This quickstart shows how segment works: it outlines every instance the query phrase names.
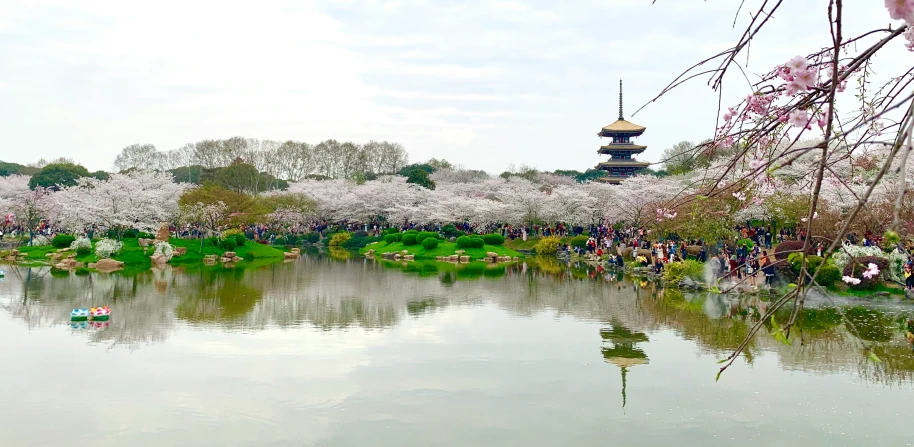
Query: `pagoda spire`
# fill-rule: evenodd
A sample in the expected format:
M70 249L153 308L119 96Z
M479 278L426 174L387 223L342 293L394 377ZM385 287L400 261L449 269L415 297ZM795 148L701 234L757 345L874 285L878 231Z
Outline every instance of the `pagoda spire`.
M623 98L622 85L622 81L620 78L619 101L619 115L618 119L620 120L624 120L623 113Z

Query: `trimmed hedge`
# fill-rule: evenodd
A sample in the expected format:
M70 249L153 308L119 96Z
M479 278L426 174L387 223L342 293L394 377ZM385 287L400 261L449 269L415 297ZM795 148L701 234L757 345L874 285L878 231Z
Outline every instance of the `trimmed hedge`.
M400 238L398 234L388 234L384 236L384 241L388 244L392 244L398 242Z
M368 232L359 230L353 233L353 237L356 238L360 238L369 237L369 236Z
M504 237L499 234L487 234L482 236L484 243L490 245L503 245L505 241Z
M58 234L53 238L51 243L53 247L60 248L66 248L70 247L72 243L76 240L75 236L67 234Z
M586 248L586 245L589 238L588 237L583 235L579 235L572 238L571 237L570 245L573 247L582 248Z
M887 270L889 263L888 259L874 256L864 256L851 261L843 270L843 276L849 276L860 279L861 283L857 285L850 285L851 288L859 290L866 290L874 288L879 284L880 278ZM862 276L862 272L867 270L869 262L877 265L881 273L874 278L866 278Z
M406 246L412 246L417 244L418 243L417 238L417 234L415 233L404 233L404 234L402 238L402 243Z
M783 260L788 259L788 256L793 252L798 252L803 249L804 242L796 240L789 240L780 243L775 249L775 258L778 260ZM814 254L815 247L811 243L807 250L807 254Z
M428 237L424 239L423 238L422 245L426 250L431 250L435 249L438 245L439 242L437 238Z
M420 232L416 237L416 238L417 243L423 243L425 239L430 238L437 239L438 237L438 233L432 232Z
M472 241L470 237L468 236L461 236L456 238L456 243L459 248L471 248L472 246Z
M236 248L237 245L236 240L234 237L227 237L226 239L222 239L219 243L220 247L225 250L230 251Z

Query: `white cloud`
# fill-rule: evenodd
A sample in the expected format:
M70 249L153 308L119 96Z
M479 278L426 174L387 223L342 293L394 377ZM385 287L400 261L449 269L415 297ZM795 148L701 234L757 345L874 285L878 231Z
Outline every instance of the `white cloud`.
M726 2L572 1L568 2L518 1L453 3L417 0L324 2L160 2L156 8L118 1L79 2L11 0L0 7L0 80L0 130L9 143L0 148L0 160L24 162L59 156L75 157L92 169L106 169L122 146L145 141L165 150L196 140L237 135L316 142L328 138L347 140L390 139L404 143L414 161L443 156L466 166L500 172L509 164L525 163L544 169L586 169L598 163L596 130L615 119L618 78L625 79L626 117L649 128L640 141L650 147L644 157L657 160L663 148L683 139L700 140L711 135L717 97L699 80L630 116L687 66L730 45L742 30L731 26L736 6ZM748 72L762 72L828 37L821 21L807 21L825 10L821 1L790 5L753 46ZM849 29L883 26L887 20L882 6L856 6L846 16ZM725 104L745 96L745 82L735 77L724 92ZM885 60L896 67L904 57Z

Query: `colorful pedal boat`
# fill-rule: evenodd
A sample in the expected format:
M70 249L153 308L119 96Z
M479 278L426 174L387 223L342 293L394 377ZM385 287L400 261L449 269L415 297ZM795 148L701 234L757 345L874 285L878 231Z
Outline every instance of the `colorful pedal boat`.
M103 321L108 319L110 315L110 310L106 305L101 307L95 307L90 309L89 312L90 315L93 320L98 320Z
M83 321L87 319L90 315L90 309L86 308L80 308L78 309L73 309L70 315L72 321Z

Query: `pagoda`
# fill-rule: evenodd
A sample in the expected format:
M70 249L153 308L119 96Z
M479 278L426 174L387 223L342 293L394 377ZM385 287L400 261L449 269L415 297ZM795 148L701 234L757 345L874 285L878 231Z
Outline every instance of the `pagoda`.
M632 139L641 135L647 128L635 124L625 120L623 114L622 89L622 83L620 79L619 106L619 113L618 120L602 128L598 135L602 137L607 137L612 139L610 143L600 147L597 153L611 155L609 160L598 164L595 168L606 171L607 175L600 178L600 181L614 184L618 184L625 179L633 176L651 164L647 162L640 162L634 159L634 155L642 153L647 147L634 144Z

